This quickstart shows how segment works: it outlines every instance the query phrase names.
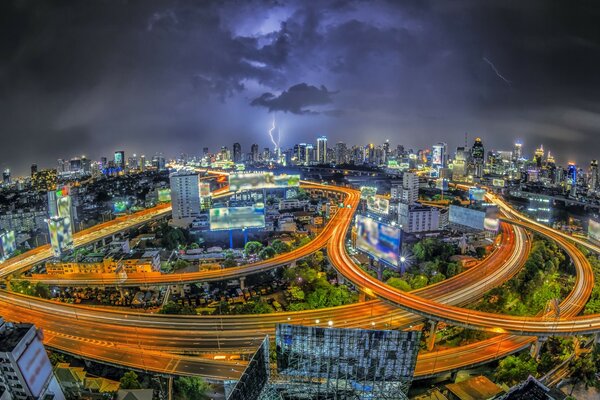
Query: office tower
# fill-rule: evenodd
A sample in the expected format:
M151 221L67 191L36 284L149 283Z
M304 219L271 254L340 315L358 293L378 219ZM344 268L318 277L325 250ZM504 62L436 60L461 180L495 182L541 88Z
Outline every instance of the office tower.
M49 218L46 222L47 222L49 228L51 247L53 251L53 255L56 257L60 257L64 252L73 248L72 228L71 223L71 218L57 216Z
M64 395L52 371L52 366L42 343L42 334L31 324L14 324L6 322L0 315L0 355L0 398L5 399L21 400L42 399L65 400ZM8 398L2 394L8 393Z
M305 151L305 165L308 165L316 160L314 148L312 144L306 144Z
M129 169L134 170L140 169L139 168L137 155L135 153L130 157L129 157L127 165Z
M516 142L514 145L513 154L513 160L516 164L522 157L522 145L520 142Z
M473 175L476 177L482 177L483 173L483 168L485 160L485 150L481 138L476 138L474 143L471 149L471 155Z
M108 161L106 157L101 157L100 160L101 168L104 169L108 167Z
M534 162L537 168L541 168L544 155L544 151L543 146L542 144L539 148L537 148L534 154Z
M72 172L80 172L82 168L82 163L80 158L72 158L70 161L70 165L69 170Z
M432 167L437 169L441 168L445 168L447 163L447 144L442 142L433 145L432 158Z
M317 149L316 162L319 164L323 164L327 163L327 140L326 136L322 136L318 138L317 139Z
M589 186L590 190L595 191L598 189L598 172L599 174L598 165L598 161L593 159L590 163L590 168L589 175L590 173L589 182Z
M9 170L8 168L3 171L3 183L6 184L10 184L11 182L11 175L10 168Z
M142 155L140 158L140 169L142 172L145 171L146 165L146 159L145 155Z
M81 159L81 169L84 174L88 174L91 173L91 160L88 159L84 156L82 156Z
M32 177L38 172L38 168L37 164L32 164L30 169L31 173L31 177Z
M156 154L153 158L152 163L153 167L158 171L162 171L165 170L165 163L166 165L165 158L160 154Z
M415 204L418 200L419 190L419 179L417 175L413 173L405 172L403 175L402 186L399 192L399 202L406 204L411 205Z
M390 155L390 149L389 140L387 140L383 143L383 147L382 145L383 152L384 162L386 162Z
M199 216L201 207L199 180L198 174L190 170L180 170L170 175L170 180L173 224L178 226L185 227L189 226L193 220Z
M347 162L347 148L346 144L342 142L338 142L337 144L336 142L335 153L335 160L336 164L343 164Z
M374 144L371 143L366 146L364 152L365 152L364 157L365 162L370 163L368 164L373 164L375 160L375 148Z
M258 144L252 144L251 147L251 156L252 162L257 163L259 160L259 148Z
M114 154L114 163L116 168L120 168L121 170L125 168L125 155L124 151L116 151Z
M241 160L242 156L242 152L240 143L234 143L233 146L233 160L235 163L239 163L243 160Z

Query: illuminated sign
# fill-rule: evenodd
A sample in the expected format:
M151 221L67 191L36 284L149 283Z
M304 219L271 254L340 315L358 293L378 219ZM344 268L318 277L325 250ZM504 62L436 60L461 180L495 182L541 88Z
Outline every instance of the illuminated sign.
M167 202L171 201L171 190L170 188L167 188L163 189L158 189L158 201L161 202Z
M360 186L361 195L361 199L367 199L368 197L375 196L377 192L377 188L375 187L362 186L361 188Z
M483 189L482 189L475 187L471 187L469 190L469 197L471 201L483 201L487 192Z
M385 198L377 196L371 196L367 198L367 209L372 212L379 214L383 214L385 215L389 214L389 200Z
M588 236L592 239L598 241L600 241L600 222L597 221L593 219L589 219L588 232Z
M213 208L209 210L210 228L212 230L227 230L253 228L265 228L265 209L263 203L257 203L253 206L235 207Z
M125 201L121 201L115 201L113 205L113 210L115 214L125 213L127 210L128 203Z
M57 206L58 216L61 217L71 217L71 197L67 195L66 195L62 197L58 197L56 201L57 202Z
M54 254L57 258L61 255L63 251L72 248L73 242L70 217L54 217L47 220L49 229L51 246Z
M270 172L265 173L233 173L229 175L229 187L231 191L252 190L274 188L281 188L298 187L300 182L300 175L292 175L284 174L276 175Z
M493 179L492 184L493 186L498 187L504 187L505 185L505 180L501 179Z
M4 232L0 233L0 260L9 256L16 251L16 244L15 235L14 231Z
M18 358L17 364L20 371L25 380L25 383L32 394L33 398L38 398L41 394L52 374L52 367L46 352L41 342L38 338L35 338L27 347L23 354Z
M496 206L488 207L484 210L470 208L453 205L450 205L449 210L449 222L453 224L460 225L474 229L479 230L498 231L500 223L498 216L498 210Z
M356 246L358 249L367 253L378 259L394 266L398 267L401 241L401 233L399 228L395 227L379 222L374 219L357 214L356 221L356 229L357 233Z

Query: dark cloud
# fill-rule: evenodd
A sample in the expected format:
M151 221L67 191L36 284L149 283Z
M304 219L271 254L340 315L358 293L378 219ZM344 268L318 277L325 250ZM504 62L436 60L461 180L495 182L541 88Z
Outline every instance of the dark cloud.
M334 0L317 2L264 0L194 1L117 0L65 1L5 0L0 4L0 165L24 173L31 162L53 167L56 159L85 154L94 158L109 155L117 149L140 153L199 153L203 146L215 148L235 142L268 144L269 113L279 113L277 120L284 128L283 145L314 140L317 132L355 145L386 140L418 149L444 139L452 148L464 141L464 132L483 138L487 148L509 148L518 137L532 150L542 142L563 162L572 158L585 165L590 158L599 158L600 138L597 133L600 116L600 3L591 1L570 2L479 0L439 1ZM341 89L335 96L327 88Z
M324 86L316 87L305 83L301 83L291 87L287 90L283 91L278 97L272 93L267 92L252 100L250 104L253 106L259 106L266 107L270 112L277 111L290 112L296 114L318 114L319 112L306 107L315 106L320 106L332 103L332 95L336 93L330 91Z

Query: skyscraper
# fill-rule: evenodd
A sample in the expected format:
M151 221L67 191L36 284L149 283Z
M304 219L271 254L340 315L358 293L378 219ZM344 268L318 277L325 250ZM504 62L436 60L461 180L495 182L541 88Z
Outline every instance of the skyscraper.
M258 144L252 144L251 147L252 162L257 163L259 160L259 148Z
M124 151L116 151L114 154L114 163L116 168L124 169L125 167L125 155Z
M241 161L242 156L242 152L240 143L234 143L233 146L233 161L236 163L240 163Z
M336 142L335 153L335 160L336 164L343 164L347 162L347 148L346 144L342 142L338 142L337 144Z
M317 149L316 162L319 164L323 164L327 163L327 140L326 136L322 136L318 138L317 139Z
M433 145L432 158L432 168L445 168L447 163L447 144L442 142Z
M485 158L485 150L481 138L476 138L471 150L471 157L473 165L473 175L476 177L482 177L483 173L483 169Z
M590 173L589 184L589 189L592 191L596 191L598 188L598 183L599 179L598 172L599 174L598 165L598 161L593 159L590 163L590 168L589 175Z
M31 177L32 177L38 172L38 168L37 164L32 164L31 167Z
M10 184L11 180L11 175L10 168L9 170L8 168L3 171L3 183L6 184Z
M403 175L402 186L399 192L399 201L404 204L413 205L418 201L419 189L419 179L417 175L413 173L405 172Z
M520 142L516 142L514 145L513 154L513 160L516 164L522 157L522 145Z
M199 181L199 177L197 173L190 170L180 170L170 175L171 196L173 224L182 227L188 227L194 219L200 215L200 210L201 206L200 202Z

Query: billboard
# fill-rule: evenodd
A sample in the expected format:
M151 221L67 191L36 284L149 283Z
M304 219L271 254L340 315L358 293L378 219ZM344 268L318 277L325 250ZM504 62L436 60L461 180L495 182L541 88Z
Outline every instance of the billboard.
M158 202L170 202L171 200L171 189L169 188L165 188L163 189L158 189Z
M55 257L60 257L60 256L64 250L71 249L73 245L73 240L72 235L70 218L66 217L54 217L47 220L49 229L51 246Z
M61 217L71 217L71 197L67 195L67 196L57 197L57 206L58 216Z
M451 224L460 225L474 229L479 230L498 231L499 227L498 209L494 206L487 207L486 209L477 209L452 205L449 206L449 221Z
M492 185L495 187L505 187L505 180L503 179L493 179L492 181Z
M367 199L367 209L372 212L379 214L389 215L389 200L385 198L376 196L369 196Z
M478 201L484 201L485 196L487 192L483 189L475 187L471 187L469 190L469 199L472 201L480 202Z
M25 383L32 394L33 398L38 398L41 394L52 374L52 367L46 352L40 340L36 337L28 346L17 361L18 368L25 379Z
M211 196L210 187L210 183L206 182L200 182L199 185L199 193L201 197L207 197Z
M257 203L253 206L233 207L213 208L209 210L210 229L214 231L217 230L226 230L252 228L265 228L265 209L263 203Z
M228 395L226 400L257 400L261 398L261 394L269 382L270 373L269 352L269 340L267 336L263 341L261 345L252 357L240 379Z
M589 238L598 241L600 241L600 222L594 219L589 219L588 232L588 234Z
M119 200L120 201L115 201L113 204L113 210L115 214L125 213L127 210L127 201Z
M0 232L0 259L9 257L13 253L16 251L16 244L15 235L14 231L9 231L5 232Z
M367 199L368 197L375 196L377 192L377 188L375 187L362 186L361 188L360 186L361 195L361 199Z
M401 242L401 232L399 228L395 227L379 222L374 219L360 215L356 215L356 229L357 233L356 246L358 249L367 253L378 259L394 266L398 266Z
M336 394L345 393L349 398L372 399L405 399L404 394L413 378L419 346L421 331L413 331L345 329L325 327L278 324L276 330L277 370L280 375L293 380L320 382L318 386L312 389L322 391L312 398L339 398L326 396L326 391L334 389Z
M298 187L300 182L300 175L291 175L285 174L275 175L271 172L265 173L233 173L229 175L229 187L231 191L252 190L275 188L279 188Z

